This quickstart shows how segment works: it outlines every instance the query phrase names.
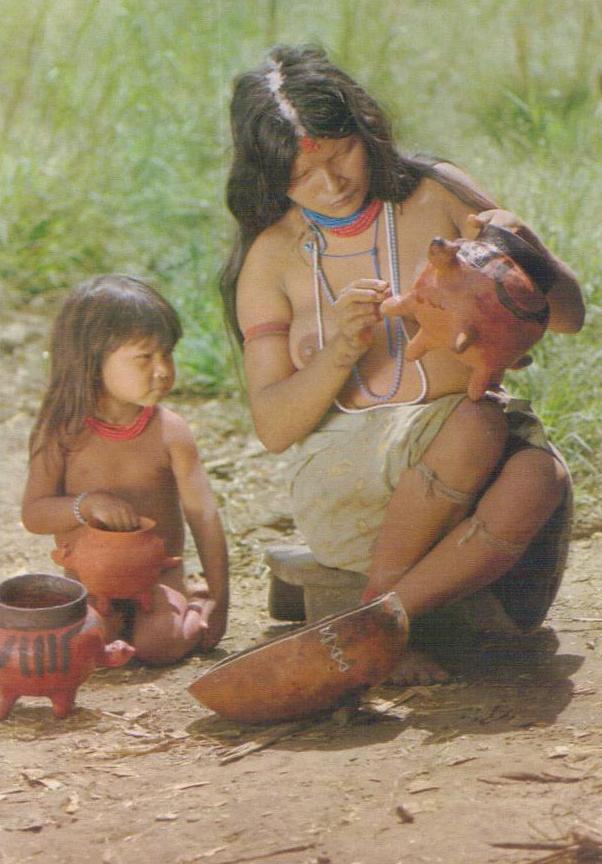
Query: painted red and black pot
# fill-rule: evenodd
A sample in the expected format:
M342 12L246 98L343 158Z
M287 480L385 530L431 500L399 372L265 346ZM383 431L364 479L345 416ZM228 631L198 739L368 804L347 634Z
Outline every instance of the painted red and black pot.
M0 584L0 719L6 719L19 696L45 696L51 700L55 717L66 717L73 708L77 689L97 666L122 666L134 655L134 648L119 639L106 645L102 620L97 612L87 604L87 589L80 582L57 575L43 574L23 574L9 579Z

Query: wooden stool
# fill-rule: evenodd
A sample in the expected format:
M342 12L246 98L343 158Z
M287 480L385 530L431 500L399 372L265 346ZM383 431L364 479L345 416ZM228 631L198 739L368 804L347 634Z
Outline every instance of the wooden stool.
M265 551L264 560L270 570L270 583L268 606L270 615L277 620L304 621L312 622L359 605L362 592L367 582L366 576L356 572L326 567L317 562L307 546L272 546Z

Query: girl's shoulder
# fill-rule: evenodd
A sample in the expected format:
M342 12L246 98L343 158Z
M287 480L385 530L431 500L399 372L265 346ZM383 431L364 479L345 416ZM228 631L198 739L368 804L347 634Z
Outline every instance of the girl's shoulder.
M153 421L163 443L168 449L175 444L194 444L194 438L189 425L185 419L178 413L172 409L162 404L156 406Z
M157 404L155 408L153 419L154 423L159 427L168 428L180 429L184 428L188 429L188 425L184 418L179 413L163 404Z

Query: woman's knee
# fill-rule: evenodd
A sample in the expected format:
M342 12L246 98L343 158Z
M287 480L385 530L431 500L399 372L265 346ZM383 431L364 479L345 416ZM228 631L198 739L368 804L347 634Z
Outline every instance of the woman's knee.
M478 488L487 479L502 457L508 436L507 420L501 407L491 400L481 400L476 403L465 398L457 407L447 420L442 429L425 454L424 462L439 476L460 482L462 488Z
M505 464L496 480L483 496L477 508L477 514L503 536L533 536L547 521L561 503L567 491L569 479L565 467L550 452L529 446L513 455Z
M488 453L492 451L501 454L506 443L508 435L507 419L502 407L497 403L489 399L483 399L475 402L465 399L458 406L455 412L459 426L458 433L462 435L466 446L478 449Z

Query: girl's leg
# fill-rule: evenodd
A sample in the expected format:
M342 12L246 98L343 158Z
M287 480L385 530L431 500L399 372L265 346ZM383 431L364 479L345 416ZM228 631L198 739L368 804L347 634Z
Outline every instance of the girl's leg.
M389 503L375 546L365 597L374 596L389 589L466 515L503 454L507 438L507 423L500 406L496 402L483 400L475 404L467 399L462 401L446 421L419 464L403 473Z
M176 662L198 646L202 638L201 616L200 608L195 608L182 593L167 585L159 584L154 588L152 612L145 613L137 609L133 632L132 643L136 650L136 655L142 662L154 665L164 665Z
M96 610L100 616L104 625L105 639L107 643L111 642L117 639L121 639L125 638L125 634L127 621L126 620L127 616L123 607L105 598L99 601L94 595L89 595L89 602Z

